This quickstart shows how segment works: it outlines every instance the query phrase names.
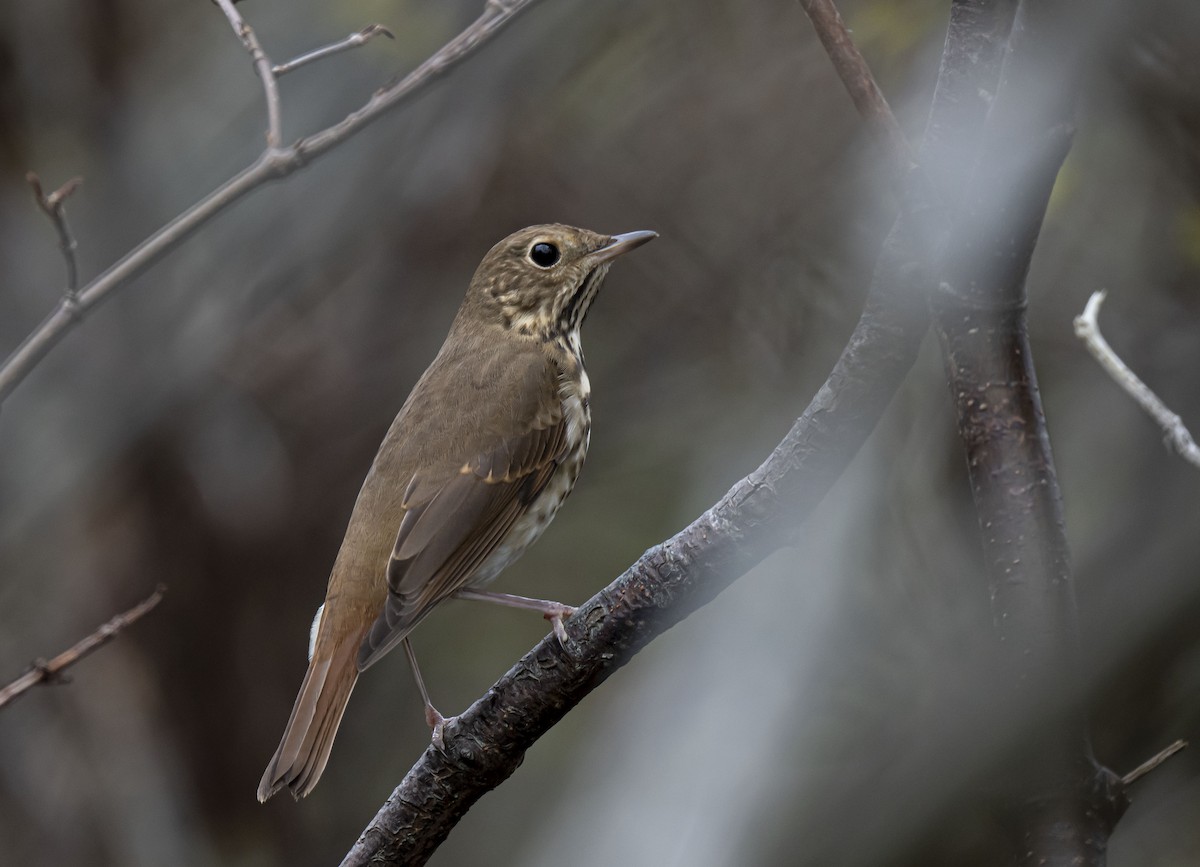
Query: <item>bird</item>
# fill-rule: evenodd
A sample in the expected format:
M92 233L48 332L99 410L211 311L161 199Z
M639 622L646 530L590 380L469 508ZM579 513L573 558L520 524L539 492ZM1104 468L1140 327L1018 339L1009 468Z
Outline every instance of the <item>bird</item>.
M422 699L434 746L443 750L446 720L431 703L408 636L434 608L451 597L482 600L541 612L565 646L564 621L575 609L561 603L481 590L541 535L575 485L590 442L590 383L585 368L579 330L614 259L657 237L651 230L608 235L560 224L544 224L519 230L493 246L479 264L441 349L404 402L380 446L356 500L311 631L308 667L279 746L262 777L257 796L262 803L286 787L297 800L313 791L326 766L338 727L358 676L398 644L404 648Z

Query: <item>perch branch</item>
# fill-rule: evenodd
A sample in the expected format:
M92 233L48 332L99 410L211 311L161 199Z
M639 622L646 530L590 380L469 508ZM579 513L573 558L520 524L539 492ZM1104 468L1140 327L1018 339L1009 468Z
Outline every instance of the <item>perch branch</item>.
M89 635L68 649L48 661L36 660L26 673L0 689L0 710L37 684L63 682L62 672L116 637L119 633L151 611L160 603L166 588L160 584L151 595L133 607L109 620Z
M389 29L379 24L372 24L359 31L354 33L342 40L319 48L281 64L275 65L272 69L274 76L278 78L303 66L315 61L364 45L378 35L382 35L394 41L395 36Z
M489 0L481 15L465 29L406 76L377 90L367 103L336 124L285 147L268 148L250 165L138 244L110 268L80 289L74 304L61 302L0 366L0 402L7 398L54 346L81 321L87 311L130 282L214 218L255 189L297 171L344 142L421 91L431 81L449 71L487 43L503 26L538 0L510 0L503 6Z
M1100 290L1091 295L1082 314L1074 318L1074 330L1077 337L1083 340L1088 350L1119 387L1132 397L1154 420L1164 430L1166 442L1183 458L1193 465L1200 467L1200 449L1179 416L1170 410L1165 404L1122 360L1111 347L1101 333L1098 322L1098 314L1107 292Z
M45 195L39 176L30 170L25 176L32 189L36 202L53 223L59 237L59 244L67 269L67 283L64 295L69 299L75 298L78 290L78 272L75 252L77 245L67 223L64 208L64 202L82 183L82 178L77 177L69 180L53 192Z
M342 865L422 865L474 802L517 770L526 750L584 697L651 640L707 602L780 545L787 542L832 486L875 426L913 363L929 321L921 289L928 283L924 247L915 241L923 190L910 183L909 196L877 262L864 312L828 379L782 441L758 469L734 485L720 501L674 537L648 550L632 567L584 605L565 623L570 637L566 653L553 636L539 643L448 728L446 753L427 748L348 853ZM1011 9L987 0L956 1L922 153L957 153L956 142L976 141L999 73L1000 50L1011 19ZM973 26L955 26L964 14L976 17Z

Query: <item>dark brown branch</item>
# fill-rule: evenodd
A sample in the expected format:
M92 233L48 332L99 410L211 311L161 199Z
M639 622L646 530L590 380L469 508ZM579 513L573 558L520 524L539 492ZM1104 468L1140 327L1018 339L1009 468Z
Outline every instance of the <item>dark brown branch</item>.
M679 534L647 551L632 567L584 605L566 624L571 640L565 653L553 637L541 642L448 727L446 754L429 747L383 806L345 858L343 866L424 863L474 802L512 775L533 743L644 645L708 601L779 546L786 543L848 465L878 421L913 362L928 322L922 290L928 281L922 227L927 219L924 187L912 185L901 216L885 242L875 270L865 309L831 375L777 448L756 471L737 483L720 501ZM968 14L976 17L974 27L951 27L922 153L955 153L957 142L976 142L999 72L1000 51L1011 20L1011 5L969 0L955 4L953 16Z
M860 114L873 129L876 136L882 141L899 168L901 178L916 163L909 143L872 74L869 66L855 44L835 4L830 0L799 0L802 6Z
M67 280L65 295L67 299L74 299L78 290L78 272L75 252L77 245L67 223L64 208L64 202L82 183L82 178L76 177L69 180L53 192L45 195L40 179L36 173L29 171L25 176L32 189L37 204L51 220L59 237L59 244L67 269Z
M1126 788L1147 774L1155 770L1165 762L1188 746L1187 741L1181 739L1174 742L1131 771L1121 777L1121 782Z
M1054 181L1071 143L1074 85L1081 49L1079 32L1065 27L1067 3L1023 3L1015 21L982 152L968 189L931 301L979 520L994 621L1010 682L996 685L1025 706L1053 709L1000 786L1008 824L1015 837L1019 862L1030 865L1102 865L1108 837L1125 806L1120 780L1093 760L1084 715L1062 698L1077 679L1077 618L1061 498L1027 333L1025 282Z
M162 598L166 588L160 584L149 597L128 610L115 616L79 642L48 661L36 660L26 673L0 689L0 710L37 684L63 682L63 671L113 639L122 631L156 607Z

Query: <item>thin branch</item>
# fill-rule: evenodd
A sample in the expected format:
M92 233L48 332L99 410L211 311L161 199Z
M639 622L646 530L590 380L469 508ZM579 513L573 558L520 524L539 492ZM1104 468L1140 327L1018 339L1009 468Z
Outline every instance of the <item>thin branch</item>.
M273 67L272 71L276 78L280 77L301 67L315 61L364 45L378 35L382 35L394 40L395 36L389 29L379 24L372 24L359 31L354 33L342 40L319 48Z
M1121 779L1122 784L1127 787L1142 777L1156 769L1173 756L1188 746L1187 741L1181 739L1174 742L1131 771L1124 775Z
M155 608L162 600L165 590L164 585L159 585L151 595L130 609L115 616L79 642L49 661L37 660L25 674L0 689L0 710L37 684L63 682L62 672L116 637L119 633Z
M78 290L78 273L75 253L77 248L77 243L68 226L64 209L64 202L82 183L82 178L76 176L48 195L44 193L40 179L36 173L29 171L25 176L33 191L36 202L53 223L58 234L60 248L67 267L67 282L65 294L68 299L74 299Z
M1110 377L1145 410L1164 431L1166 441L1180 456L1193 465L1200 467L1200 449L1179 416L1170 410L1160 398L1127 366L1106 341L1099 328L1098 319L1099 310L1106 294L1103 289L1092 294L1088 301L1082 314L1074 318L1074 331Z
M443 74L485 44L507 23L538 0L508 0L504 4L494 0L487 0L484 10L475 21L412 72L398 81L394 81L377 91L364 107L349 115L339 123L299 141L289 151L295 150L295 158L301 165L323 154L380 117L387 111L405 101L435 78Z
M81 321L85 313L153 265L208 222L255 189L296 172L343 143L388 112L396 108L486 44L507 23L538 0L510 0L503 6L489 0L481 16L404 78L379 89L365 105L336 124L286 147L269 148L253 163L141 242L111 267L79 290L76 304L60 303L0 366L0 402L7 398L54 346Z
M916 161L909 143L881 90L878 86L865 59L855 44L833 0L799 0L860 114L871 125L900 168L902 178Z
M876 266L864 312L828 379L782 441L758 469L734 485L720 501L674 537L654 547L565 623L570 639L565 651L554 636L540 642L447 728L447 752L427 748L345 857L342 866L423 864L473 803L516 771L528 747L647 643L706 603L780 545L789 541L847 466L875 426L912 365L929 322L921 289L928 284L923 224L924 185L913 181ZM960 0L954 4L939 80L921 155L932 149L961 158L958 142L976 142L998 77L1003 40L1011 21L1011 7L986 0ZM972 26L958 26L963 15L972 17Z
M280 146L282 138L282 124L279 91L273 65L265 53L253 29L245 21L234 5L234 0L215 0L251 57L264 90L268 120L266 138L268 151Z

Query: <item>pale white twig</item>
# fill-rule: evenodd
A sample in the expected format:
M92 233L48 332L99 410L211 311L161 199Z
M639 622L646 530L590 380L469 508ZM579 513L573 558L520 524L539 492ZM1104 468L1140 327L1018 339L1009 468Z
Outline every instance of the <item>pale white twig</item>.
M257 73L264 89L268 119L268 127L266 136L268 149L278 148L282 139L282 127L280 102L277 82L273 65L265 53L254 31L244 20L234 5L235 0L215 0L251 56Z
M1172 412L1153 391L1142 382L1111 348L1101 333L1098 324L1098 312L1107 292L1102 290L1094 293L1088 301L1082 314L1074 318L1074 328L1076 336L1083 340L1088 349L1114 381L1136 401L1164 430L1167 443L1182 457L1190 463L1200 467L1200 449L1178 415Z
M213 218L253 190L271 181L290 175L342 143L403 102L477 50L514 17L538 0L508 0L502 5L494 0L488 0L481 16L404 78L378 89L367 103L336 124L285 147L268 147L257 160L144 240L106 271L81 288L72 304L65 297L0 366L0 399L1 403L55 345L77 324L88 310L131 281ZM222 9L232 4L225 0Z
M281 64L275 65L272 70L277 79L284 75L312 62L365 44L376 36L381 35L394 40L395 36L389 29L379 24L372 24L359 31L354 33L342 40L319 48Z

